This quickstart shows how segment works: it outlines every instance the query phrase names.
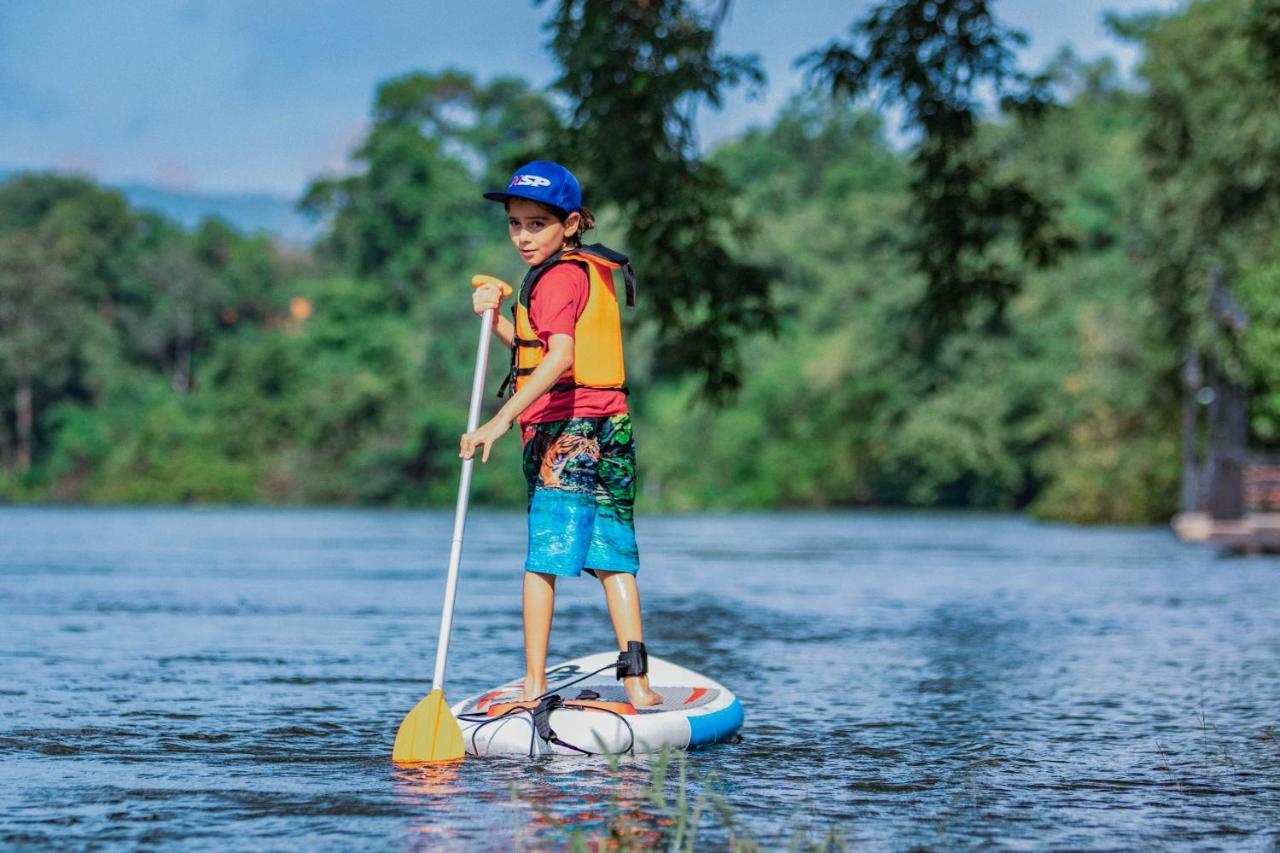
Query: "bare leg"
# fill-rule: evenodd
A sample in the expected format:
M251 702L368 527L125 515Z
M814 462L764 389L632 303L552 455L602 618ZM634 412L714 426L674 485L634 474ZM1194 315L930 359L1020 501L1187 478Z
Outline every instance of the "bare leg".
M548 643L554 609L556 575L525 571L524 576L523 605L526 669L523 700L532 700L546 691L545 673Z
M643 642L643 636L639 592L634 575L629 573L595 570L604 588L607 603L620 651L625 651L629 640ZM646 676L624 678L624 686L633 707L646 707L661 704L663 698L651 690Z

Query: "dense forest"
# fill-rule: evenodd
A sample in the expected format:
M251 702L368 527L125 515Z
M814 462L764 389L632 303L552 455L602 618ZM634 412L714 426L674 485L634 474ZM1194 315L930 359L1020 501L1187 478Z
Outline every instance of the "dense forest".
M1177 510L1183 366L1190 352L1211 355L1250 392L1249 439L1255 452L1280 451L1280 1L1197 0L1176 13L1111 20L1112 29L1143 47L1137 81L1121 81L1110 62L1083 63L1066 52L1034 75L1015 68L1011 30L974 30L962 15L931 30L901 19L903 13L998 3L889 2L803 59L811 84L767 125L700 156L689 115L733 87L766 85L753 59L716 53L717 17L683 3L565 0L552 9L550 49L565 73L549 94L513 78L483 80L459 71L409 73L381 84L352 175L316 178L298 204L324 223L324 238L304 253L211 219L188 231L83 178L25 173L0 184L0 499L16 502L438 504L452 499L476 331L467 282L478 271L518 281L521 264L506 242L502 211L479 198L531 155L556 156L580 174L600 224L597 239L633 255L640 281L638 309L628 319L628 369L640 456L641 500L651 509L874 505L1027 508L1041 516L1083 522L1144 522ZM951 83L907 85L901 69L967 37L990 48L981 67L1005 100L1001 109L957 100ZM512 437L477 474L478 502L517 504L524 495ZM1208 304L1212 278L1224 279L1249 322L1242 335L1223 332ZM905 144L872 107L895 101L908 117ZM579 73L601 54L627 74ZM884 55L882 42L914 48L912 57ZM904 25L911 38L883 38Z

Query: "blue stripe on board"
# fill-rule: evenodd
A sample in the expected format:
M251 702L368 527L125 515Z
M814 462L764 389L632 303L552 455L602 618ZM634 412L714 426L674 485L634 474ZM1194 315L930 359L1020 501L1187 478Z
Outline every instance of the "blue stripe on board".
M689 716L688 720L690 727L689 747L711 744L726 740L742 726L745 711L735 697L730 706L709 714Z

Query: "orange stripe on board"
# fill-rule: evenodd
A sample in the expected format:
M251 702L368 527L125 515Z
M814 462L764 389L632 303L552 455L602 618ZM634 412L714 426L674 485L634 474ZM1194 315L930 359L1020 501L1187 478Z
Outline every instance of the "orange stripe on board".
M483 710L487 704L503 692L501 689L496 689L486 694L478 700L476 706L478 710Z
M707 688L701 687L694 687L692 690L690 695L683 704L691 704L707 693Z
M624 715L635 715L639 712L628 702L611 702L596 700L567 700L564 704L568 708L605 710Z

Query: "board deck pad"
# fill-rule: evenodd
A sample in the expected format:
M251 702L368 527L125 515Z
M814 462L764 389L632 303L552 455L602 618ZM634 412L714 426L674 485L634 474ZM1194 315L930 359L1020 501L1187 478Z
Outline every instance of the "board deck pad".
M743 723L742 705L727 687L701 674L650 654L649 673L653 689L664 698L660 705L635 710L629 703L623 684L615 678L617 650L589 655L550 667L546 673L548 695L558 695L564 704L554 707L543 706L545 713L534 714L536 703L518 701L523 691L523 678L509 680L479 694L461 700L452 709L459 719L467 752L477 755L500 754L531 756L596 754L653 753L666 748L696 748L733 740ZM585 690L595 695L579 698Z
M663 702L659 705L636 709L637 714L692 710L712 702L719 696L720 690L712 688L665 686L652 686L653 690L663 697ZM629 700L622 684L603 682L594 683L587 681L556 692L567 702L576 701L583 690L589 690L599 694L596 701L627 704ZM494 695L489 694L466 704L463 713L483 712L492 705L517 701L522 690L512 689Z

